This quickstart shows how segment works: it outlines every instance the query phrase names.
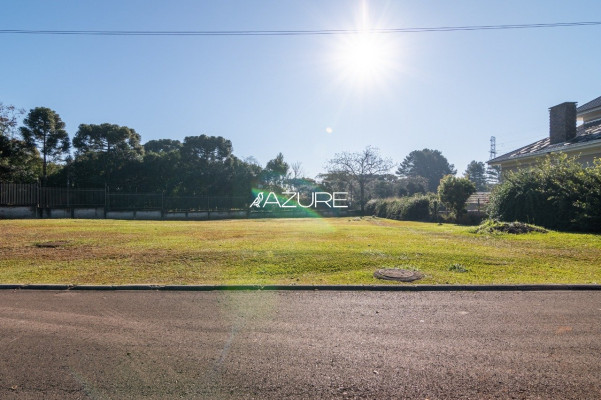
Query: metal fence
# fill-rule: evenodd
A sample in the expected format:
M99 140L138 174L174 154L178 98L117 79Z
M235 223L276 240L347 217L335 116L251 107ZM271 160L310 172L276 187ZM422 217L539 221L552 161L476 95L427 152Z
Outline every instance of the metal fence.
M0 206L33 206L39 208L103 208L108 211L127 210L160 210L165 212L172 211L220 211L248 209L251 199L247 197L233 196L167 196L161 193L129 193L113 192L103 189L82 189L47 187L42 187L36 184L26 184L0 183Z
M21 206L37 205L39 201L39 186L37 185L28 184L0 183L0 205Z

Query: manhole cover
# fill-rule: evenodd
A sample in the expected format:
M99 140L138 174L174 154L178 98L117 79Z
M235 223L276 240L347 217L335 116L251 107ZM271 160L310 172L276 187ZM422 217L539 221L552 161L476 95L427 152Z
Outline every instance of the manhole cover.
M418 280L424 277L422 273L418 271L402 269L380 269L374 272L374 277L379 279L409 282L413 281Z

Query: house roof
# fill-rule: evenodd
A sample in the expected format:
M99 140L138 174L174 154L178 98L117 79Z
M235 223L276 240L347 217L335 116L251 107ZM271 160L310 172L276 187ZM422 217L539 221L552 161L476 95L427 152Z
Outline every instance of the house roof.
M582 105L577 108L577 113L579 114L596 108L601 107L601 96L597 98Z
M529 156L540 155L553 152L574 149L588 145L597 143L601 146L601 120L595 120L577 127L577 133L575 137L568 141L551 145L549 136L537 141L488 161L489 164L493 164L514 159L518 159ZM601 97L592 101L601 101ZM581 107L583 107L593 102L589 102Z

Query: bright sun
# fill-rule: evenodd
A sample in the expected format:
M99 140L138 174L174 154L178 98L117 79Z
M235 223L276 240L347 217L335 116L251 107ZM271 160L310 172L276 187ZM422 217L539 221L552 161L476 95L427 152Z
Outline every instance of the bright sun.
M391 37L387 34L373 32L369 27L366 2L364 2L361 12L359 24L361 28L357 32L341 36L332 52L334 66L340 79L358 86L372 86L382 83L390 78L397 66L396 56L397 50Z
M345 78L366 83L381 78L390 71L392 62L391 57L392 53L391 50L382 39L381 35L371 33L358 33L349 36L342 45L336 58L336 61Z

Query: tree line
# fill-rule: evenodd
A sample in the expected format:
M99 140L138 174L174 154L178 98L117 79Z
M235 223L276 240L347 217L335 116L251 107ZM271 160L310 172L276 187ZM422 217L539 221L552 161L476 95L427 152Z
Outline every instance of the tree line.
M108 123L98 124L80 124L71 141L59 114L50 108L36 107L28 112L0 103L0 182L38 182L47 186L68 186L76 188L106 187L115 192L160 192L179 195L207 195L250 196L253 189L276 191L291 189L301 192L315 190L348 191L357 207L363 209L369 199L404 196L437 191L441 179L446 175L454 175L458 172L438 150L424 149L410 152L397 167L395 173L390 173L394 166L393 162L380 156L378 149L369 146L361 152L336 154L325 165L325 171L314 179L304 176L301 162L288 163L280 152L263 167L253 158L242 160L234 155L231 141L219 136L202 135L185 137L182 141L170 139L151 140L143 144L141 136L133 128ZM488 172L482 162L472 161L464 175L475 184L477 190L487 190L495 177Z

